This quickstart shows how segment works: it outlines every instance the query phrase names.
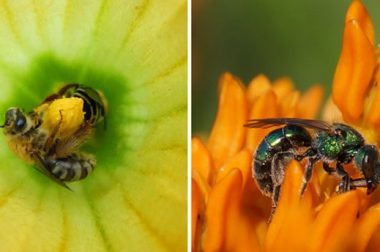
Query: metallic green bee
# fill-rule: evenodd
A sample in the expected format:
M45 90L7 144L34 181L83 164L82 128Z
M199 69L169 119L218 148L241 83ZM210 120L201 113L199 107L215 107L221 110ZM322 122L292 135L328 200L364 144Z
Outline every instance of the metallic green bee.
M365 140L359 132L347 125L338 123L330 124L323 121L292 118L269 118L267 119L257 119L249 120L244 126L250 128L267 128L275 126L284 126L269 133L262 141L257 148L253 163L253 176L259 188L263 194L272 197L273 211L276 207L279 198L280 188L283 181L284 174L284 170L289 161L293 159L300 161L306 158L307 162L304 177L304 183L301 189L302 196L311 177L314 164L318 161L322 161L324 170L330 174L336 174L342 179L338 186L337 192L341 193L361 187L367 187L367 194L373 193L380 181L380 170L379 153L377 147L373 145L365 144ZM342 165L354 162L355 166L361 173L364 177L356 179L351 178ZM316 133L312 136L306 128L313 129ZM330 167L330 163L336 161L336 165L335 169Z

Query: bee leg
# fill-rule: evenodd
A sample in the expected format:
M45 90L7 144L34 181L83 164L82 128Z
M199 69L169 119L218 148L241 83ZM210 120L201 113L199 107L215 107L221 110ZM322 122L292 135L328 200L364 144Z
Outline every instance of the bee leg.
M376 183L372 180L374 179L359 178L357 179L351 179L350 184L350 190L353 190L357 188L361 188L366 187L367 189L367 195L371 194L376 188Z
M350 190L351 190L362 187L369 187L368 183L367 185L367 180L364 178L359 178L357 179L352 179L350 182Z
M333 174L336 170L330 167L328 163L324 162L323 163L323 168L329 175Z
M318 159L319 158L309 158L307 165L304 172L304 178L303 185L301 189L301 196L303 195L311 178L313 169L313 167L315 163Z
M341 178L342 179L338 186L337 192L339 193L343 193L349 191L350 189L350 183L352 179L350 178L348 174L344 169L340 162L338 160L336 170L338 174Z
M287 152L279 152L274 155L272 160L271 167L271 175L274 186L281 185L283 181L284 176L286 167L290 160L294 159L294 152L290 151L285 151Z
M276 208L279 198L280 194L280 190L283 180L285 172L284 171L286 167L290 160L294 159L294 152L290 151L285 151L287 152L279 152L274 155L272 160L271 167L271 177L274 187L272 195L272 214L273 214Z
M304 158L314 156L318 153L317 152L315 149L311 148L309 148L309 149L304 152L304 153L299 155L295 155L295 159L298 161L302 161Z
M268 220L268 223L270 223L273 215L274 215L275 211L277 207L277 202L278 204L279 197L281 186L282 185L277 185L275 186L274 187L272 197L272 206L271 213Z
M49 152L53 152L54 150L54 145L57 145L52 143L58 141L58 139L56 139L56 134L57 136L58 131L63 119L62 110L60 110L59 113L60 113L60 117L59 121L55 127L53 129L50 135L45 144L45 149L47 149L47 146L53 146L53 148L50 148Z

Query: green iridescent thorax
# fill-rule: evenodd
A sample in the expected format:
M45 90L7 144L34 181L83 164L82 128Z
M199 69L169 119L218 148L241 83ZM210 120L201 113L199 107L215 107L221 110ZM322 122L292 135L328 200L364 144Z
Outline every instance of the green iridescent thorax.
M341 130L344 143L346 147L346 148L355 147L355 148L363 145L364 143L364 139L360 133L347 125L341 124L334 124L335 131L336 130Z
M318 132L315 139L314 146L318 150L321 155L327 158L332 159L336 159L339 155L344 149L344 144L342 140L339 136L334 135L330 135L326 132L322 131Z
M362 136L354 129L346 125L340 124L334 124L334 134L328 132L322 131L317 133L315 142L314 147L318 149L319 153L325 157L331 159L336 159L341 156L345 158L345 159L349 159L354 156L360 146L364 145L364 140Z

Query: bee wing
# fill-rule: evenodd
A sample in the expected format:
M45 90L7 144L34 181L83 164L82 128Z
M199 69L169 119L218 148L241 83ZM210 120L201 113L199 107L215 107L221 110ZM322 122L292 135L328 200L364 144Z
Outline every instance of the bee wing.
M32 156L36 164L36 166L34 166L38 171L45 175L53 181L71 191L71 189L63 182L57 178L48 170L44 161L37 153L33 153Z
M294 125L308 128L320 130L325 131L332 131L332 126L326 122L319 120L306 119L294 118L265 118L263 119L254 119L248 120L246 124L243 126L250 128L267 128L275 126L288 125Z
M74 134L69 137L65 139L58 139L60 140L58 143L54 148L55 155L58 157L63 157L68 155L74 152L94 133L94 128L89 124L84 124L81 128L77 130Z
M74 89L80 86L76 83L69 83L71 84L67 84L61 88L58 92L48 96L44 99L40 105L47 103L50 103L55 100L61 98L65 96L69 89L74 88Z

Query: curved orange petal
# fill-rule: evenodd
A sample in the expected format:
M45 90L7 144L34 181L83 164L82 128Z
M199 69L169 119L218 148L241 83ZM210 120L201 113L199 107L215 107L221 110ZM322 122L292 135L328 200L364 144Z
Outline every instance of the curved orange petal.
M210 183L211 177L211 162L209 154L207 149L200 139L196 137L192 139L192 146L191 148L192 152L191 156L192 160L192 169L194 169L198 171L200 176L202 176L204 180Z
M355 229L351 238L351 239L355 241L354 246L354 251L366 251L366 248L373 234L379 226L380 224L380 203L378 203L367 210L361 218L357 221Z
M370 239L366 245L366 251L378 251L378 250L380 247L380 226L378 223L374 231L371 235ZM377 215L379 214L375 213L372 213L372 211L375 212L379 211L379 204L377 204L370 208L371 212L371 215L376 215L376 216L371 223L368 223L369 227L367 227L367 232L372 230L371 229L376 223L378 218ZM367 239L366 234L362 234L365 236L363 237L365 240Z
M271 89L271 85L270 81L265 75L261 74L260 74L251 80L251 81L248 86L247 93L248 101L251 103L255 101L256 99L260 97L269 90Z
M284 98L291 92L294 90L294 86L292 80L286 77L282 77L274 81L272 87L278 99L280 100Z
M219 106L216 119L208 141L208 148L213 159L214 167L217 169L229 158L235 154L241 147L243 143L245 135L245 129L243 126L247 118L247 103L244 91L244 87L238 79L228 73L225 73L220 80L221 89L219 99Z
M194 181L196 181L197 184L206 202L208 198L209 192L211 189L210 185L208 183L204 178L197 170L193 169L191 171L191 176Z
M303 170L298 162L292 161L287 167L280 194L280 197L277 208L269 227L266 238L265 245L265 251L284 251L284 243L288 251L301 251L305 248L308 237L308 233L313 214L311 206L312 206L312 198L309 190L306 190L303 196L301 197L300 193L303 183L304 175ZM297 239L290 239L288 234L297 234Z
M305 118L312 119L316 117L321 105L323 98L323 87L320 85L315 85L313 86L307 90L307 92L302 95L297 104L296 109L296 113L297 117L301 118Z
M344 118L350 121L355 121L362 115L364 99L369 87L375 66L375 60L374 51L371 43L361 28L357 20L350 20L345 25L343 40L343 45L341 53L335 73L333 83L333 100L342 112Z
M192 227L192 234L191 232L192 238L192 251L198 251L198 246L200 246L199 242L199 238L200 232L197 230L200 228L197 224L201 214L202 197L201 192L195 180L192 179L191 190L191 216L192 224L191 229Z
M252 180L251 163L252 165L252 155L250 151L246 150L242 150L234 156L223 165L220 169L217 175L216 182L217 183L222 179L234 169L236 168L240 170L242 174L243 178L243 184L242 182L243 189L248 181L248 180Z
M380 228L378 227L376 231L373 234L366 248L366 251L378 251L378 250L380 247Z
M343 120L341 111L339 109L333 101L331 96L327 100L322 112L322 119L330 123L337 122L342 122Z
M354 0L350 5L348 11L347 10L345 21L348 22L351 20L357 20L362 29L372 45L374 45L375 35L373 24L369 15L366 9L362 3L358 0Z
M360 204L360 198L364 197L363 191L355 190L331 198L326 202L317 216L315 222L312 227L312 232L309 237L308 250L317 252L322 251L337 251L336 247L347 248L352 244L348 244L347 237L348 233L351 229L356 219Z
M279 110L277 104L277 99L275 94L271 89L254 101L252 108L249 115L249 119L257 119L262 118L279 117ZM269 131L274 129L248 129L247 133L246 142L246 146L250 151L254 151L258 145Z
M204 244L204 251L259 251L260 249L255 233L255 226L251 224L252 220L245 214L242 208L242 189L243 177L241 171L238 169L234 169L220 181L215 186L211 192L208 203L208 207L206 211L207 225L207 238Z
M380 128L380 85L376 85L378 86L374 87L374 91L376 91L374 98L370 97L373 95L371 95L367 98L368 102L371 102L372 104L370 107L368 114L367 113L366 123L370 125L375 128ZM375 78L376 79L376 83L380 83L380 71L377 71Z
M301 95L300 96L300 92L296 90L292 90L294 91L289 92L286 96L279 100L279 104L281 112L281 116L284 117L296 117L296 108Z

